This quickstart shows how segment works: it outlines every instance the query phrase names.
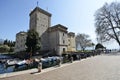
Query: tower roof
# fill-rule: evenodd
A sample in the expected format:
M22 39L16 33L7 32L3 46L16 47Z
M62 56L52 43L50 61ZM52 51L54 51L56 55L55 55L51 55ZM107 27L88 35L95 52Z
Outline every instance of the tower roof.
M31 11L29 15L30 15L36 11L38 11L44 14L49 16L50 18L52 15L52 14L38 7L35 8L35 9Z
M60 24L57 24L57 25L50 27L49 29L50 33L52 31L58 31L56 30L62 31L67 33L68 31L67 30L68 28Z
M61 28L67 30L68 28L67 27L60 24L58 24L51 27L52 28Z
M74 32L70 32L69 31L68 36L73 36L74 38L75 34Z
M16 34L16 36L23 35L27 35L27 32L21 31L20 32Z

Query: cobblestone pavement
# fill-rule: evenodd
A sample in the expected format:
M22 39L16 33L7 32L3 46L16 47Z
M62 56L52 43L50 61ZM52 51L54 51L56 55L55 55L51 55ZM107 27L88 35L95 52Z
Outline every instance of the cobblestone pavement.
M100 55L102 56L97 56L88 58L81 61L76 62L72 63L70 63L70 65L62 67L59 68L45 73L40 74L42 73L29 74L31 73L28 74L25 74L12 77L0 79L1 80L120 80L120 56L118 55L119 56L111 55L112 56L106 55Z

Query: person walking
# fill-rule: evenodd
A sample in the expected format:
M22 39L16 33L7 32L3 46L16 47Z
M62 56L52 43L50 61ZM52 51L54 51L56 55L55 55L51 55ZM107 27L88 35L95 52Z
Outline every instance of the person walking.
M58 66L61 66L61 58L59 57L57 57L57 62Z
M73 57L71 55L70 60L71 64L73 61Z
M38 72L41 72L42 70L42 63L41 59L38 63Z

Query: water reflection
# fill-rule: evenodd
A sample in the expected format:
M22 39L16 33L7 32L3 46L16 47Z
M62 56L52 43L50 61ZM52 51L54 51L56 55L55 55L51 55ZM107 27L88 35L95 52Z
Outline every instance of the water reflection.
M19 62L19 58L18 60L14 58L8 57L10 56L0 55L0 61L5 61L5 62L1 62L0 65L0 74L13 72L18 71L26 70L29 69L34 68L38 68L36 67L39 65L35 64L35 62L28 64L25 63L25 64L21 64L20 66ZM63 58L59 57L54 57L56 56L52 57L49 57L42 59L41 58L42 66L43 69L46 68L58 65L58 60ZM14 60L18 62L12 65L8 65L5 63L10 60L12 59L14 62ZM22 62L23 63L24 61L25 60L20 60L20 64Z
M0 66L0 74L5 73L9 73L14 71L14 66L6 67L5 66L4 60L5 61L8 59L12 59L12 57L4 55L5 54L0 54L0 63L1 61Z
M11 66L6 68L5 65L6 64L1 64L0 62L0 74L5 73L9 73L14 71L14 66Z

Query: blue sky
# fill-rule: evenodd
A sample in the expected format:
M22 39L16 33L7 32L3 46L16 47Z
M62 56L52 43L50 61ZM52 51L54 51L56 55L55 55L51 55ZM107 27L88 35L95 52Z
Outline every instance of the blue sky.
M94 14L96 10L103 6L105 2L110 3L114 1L118 1L119 2L120 0L0 0L0 39L7 39L15 41L16 32L17 33L21 31L27 31L29 28L29 15L30 11L36 7L37 5L37 1L39 2L38 5L41 8L46 10L52 14L51 21L51 26L58 24L61 24L66 26L67 28L68 26L68 31L71 31L76 33L84 33L90 35L90 38L94 41L92 42L96 42L96 37L94 23ZM111 47L110 43L108 43L104 45L106 45L109 47ZM117 46L115 42L114 44L115 45L113 48L115 47L116 48Z

